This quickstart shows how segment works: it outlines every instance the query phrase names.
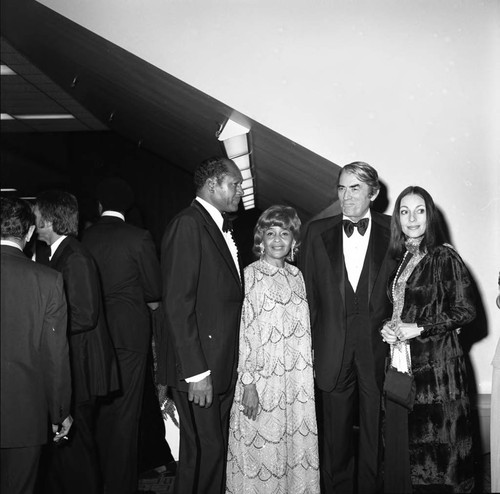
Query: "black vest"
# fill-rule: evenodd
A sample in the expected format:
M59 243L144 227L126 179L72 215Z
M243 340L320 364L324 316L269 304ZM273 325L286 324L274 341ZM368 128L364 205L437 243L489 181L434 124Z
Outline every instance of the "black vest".
M356 292L355 293L349 280L347 270L344 261L345 281L345 302L346 316L360 315L369 316L368 276L369 256L369 247L368 247L363 266L357 286Z

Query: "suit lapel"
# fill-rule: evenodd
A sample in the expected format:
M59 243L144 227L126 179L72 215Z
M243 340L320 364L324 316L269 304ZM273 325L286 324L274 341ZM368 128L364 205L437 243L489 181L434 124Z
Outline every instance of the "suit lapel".
M202 216L206 230L224 259L235 280L241 288L242 284L242 281L239 274L228 246L225 239L217 225L211 216L205 208L195 200L191 204Z
M342 223L339 221L328 230L327 230L321 234L327 254L330 260L333 272L333 280L339 280L338 287L342 297L343 302L345 302L345 276L344 261L342 239L342 231L341 227Z
M59 270L57 267L62 255L65 248L69 243L71 239L71 237L67 236L69 237L65 238L57 248L49 263L50 268L51 267Z
M379 225L375 218L375 215L372 211L372 227L368 249L370 256L369 275L368 282L369 284L368 291L369 300L386 254L388 242L388 235Z

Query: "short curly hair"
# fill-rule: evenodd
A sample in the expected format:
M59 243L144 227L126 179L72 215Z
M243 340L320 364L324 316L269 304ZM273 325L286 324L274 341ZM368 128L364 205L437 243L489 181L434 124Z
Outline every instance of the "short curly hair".
M10 238L23 239L28 233L30 226L35 225L35 216L31 206L27 201L17 198L13 198L1 197L1 238L4 239Z
M253 252L258 259L261 255L261 246L263 239L266 230L273 226L278 226L291 232L295 243L293 250L293 254L295 254L300 244L300 232L301 222L295 209L292 207L281 205L273 205L264 211L259 218L254 229L254 237ZM292 252L290 252L286 258L289 261L292 257Z
M215 177L220 185L225 175L229 174L229 164L233 162L227 158L221 157L212 157L201 162L196 168L194 172L194 182L197 192L204 187L208 179Z

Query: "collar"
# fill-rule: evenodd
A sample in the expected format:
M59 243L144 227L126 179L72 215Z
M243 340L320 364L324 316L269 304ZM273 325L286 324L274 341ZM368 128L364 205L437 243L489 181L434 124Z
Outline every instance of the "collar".
M207 211L215 222L220 230L222 231L223 221L222 213L215 207L211 204L209 203L205 200L197 196L196 199Z
M121 212L110 210L105 210L101 215L102 217L106 216L119 218L120 219L124 221L125 221L124 213L123 215Z
M51 260L56 251L59 246L67 237L67 235L61 235L56 241L50 245L51 253L49 258L49 262Z
M369 208L365 215L361 218L359 219L362 219L367 218L371 220L371 211ZM350 218L344 215L342 215L342 219L352 221ZM354 223L356 223L355 221Z
M23 251L20 245L14 241L11 241L6 239L2 239L0 242L1 245L4 245L14 247L18 249L22 252L24 252Z

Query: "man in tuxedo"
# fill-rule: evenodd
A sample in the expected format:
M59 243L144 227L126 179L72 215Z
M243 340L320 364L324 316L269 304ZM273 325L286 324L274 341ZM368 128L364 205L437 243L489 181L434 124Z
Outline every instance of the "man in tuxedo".
M391 305L387 296L387 282L395 264L386 257L390 234L390 217L369 210L380 189L377 171L364 162L354 162L342 168L338 180L337 189L342 214L311 222L302 245L301 266L304 273L311 313L316 384L319 389L318 401L321 407L318 413L323 442L320 446L322 486L325 493L340 492L351 493L357 491L364 494L380 491L381 429L381 395L383 383L386 348L379 333L383 320L391 316ZM359 407L358 473L355 481L354 468L353 428L357 402Z
M211 158L201 163L193 173L197 196L190 206L178 214L167 227L162 242L163 297L168 340L167 353L160 352L159 358L167 358L167 383L171 388L180 419L180 455L174 490L180 494L188 493L219 494L224 491L229 414L234 394L238 347L239 323L243 293L236 246L228 229L224 224L224 215L237 211L242 194L242 175L233 161L223 158Z
M82 241L96 260L101 277L105 301L107 319L118 360L122 391L120 395L115 396L101 407L98 419L98 440L107 494L134 494L137 489L138 449L138 431L147 366L147 358L151 345L151 310L157 310L161 299L161 278L160 265L152 238L149 232L125 222L125 214L134 203L133 191L127 183L119 178L108 178L98 184L96 192L101 217L96 223L85 230Z
M33 493L42 445L49 440L49 419L52 424L53 442L66 441L72 422L70 414L71 386L69 356L66 332L67 312L62 275L51 269L33 262L22 252L35 229L35 219L30 204L19 199L1 197L1 414L0 491L12 494Z
M48 191L37 195L35 210L38 237L51 247L49 266L62 273L68 308L68 331L73 391L72 412L75 422L74 433L64 448L53 448L48 453L50 457L47 472L47 488L50 493L66 492L89 494L101 492L101 482L95 438L95 419L97 398L106 396L119 388L118 371L111 340L106 323L97 267L92 257L76 238L78 231L78 203L73 195L64 191Z

